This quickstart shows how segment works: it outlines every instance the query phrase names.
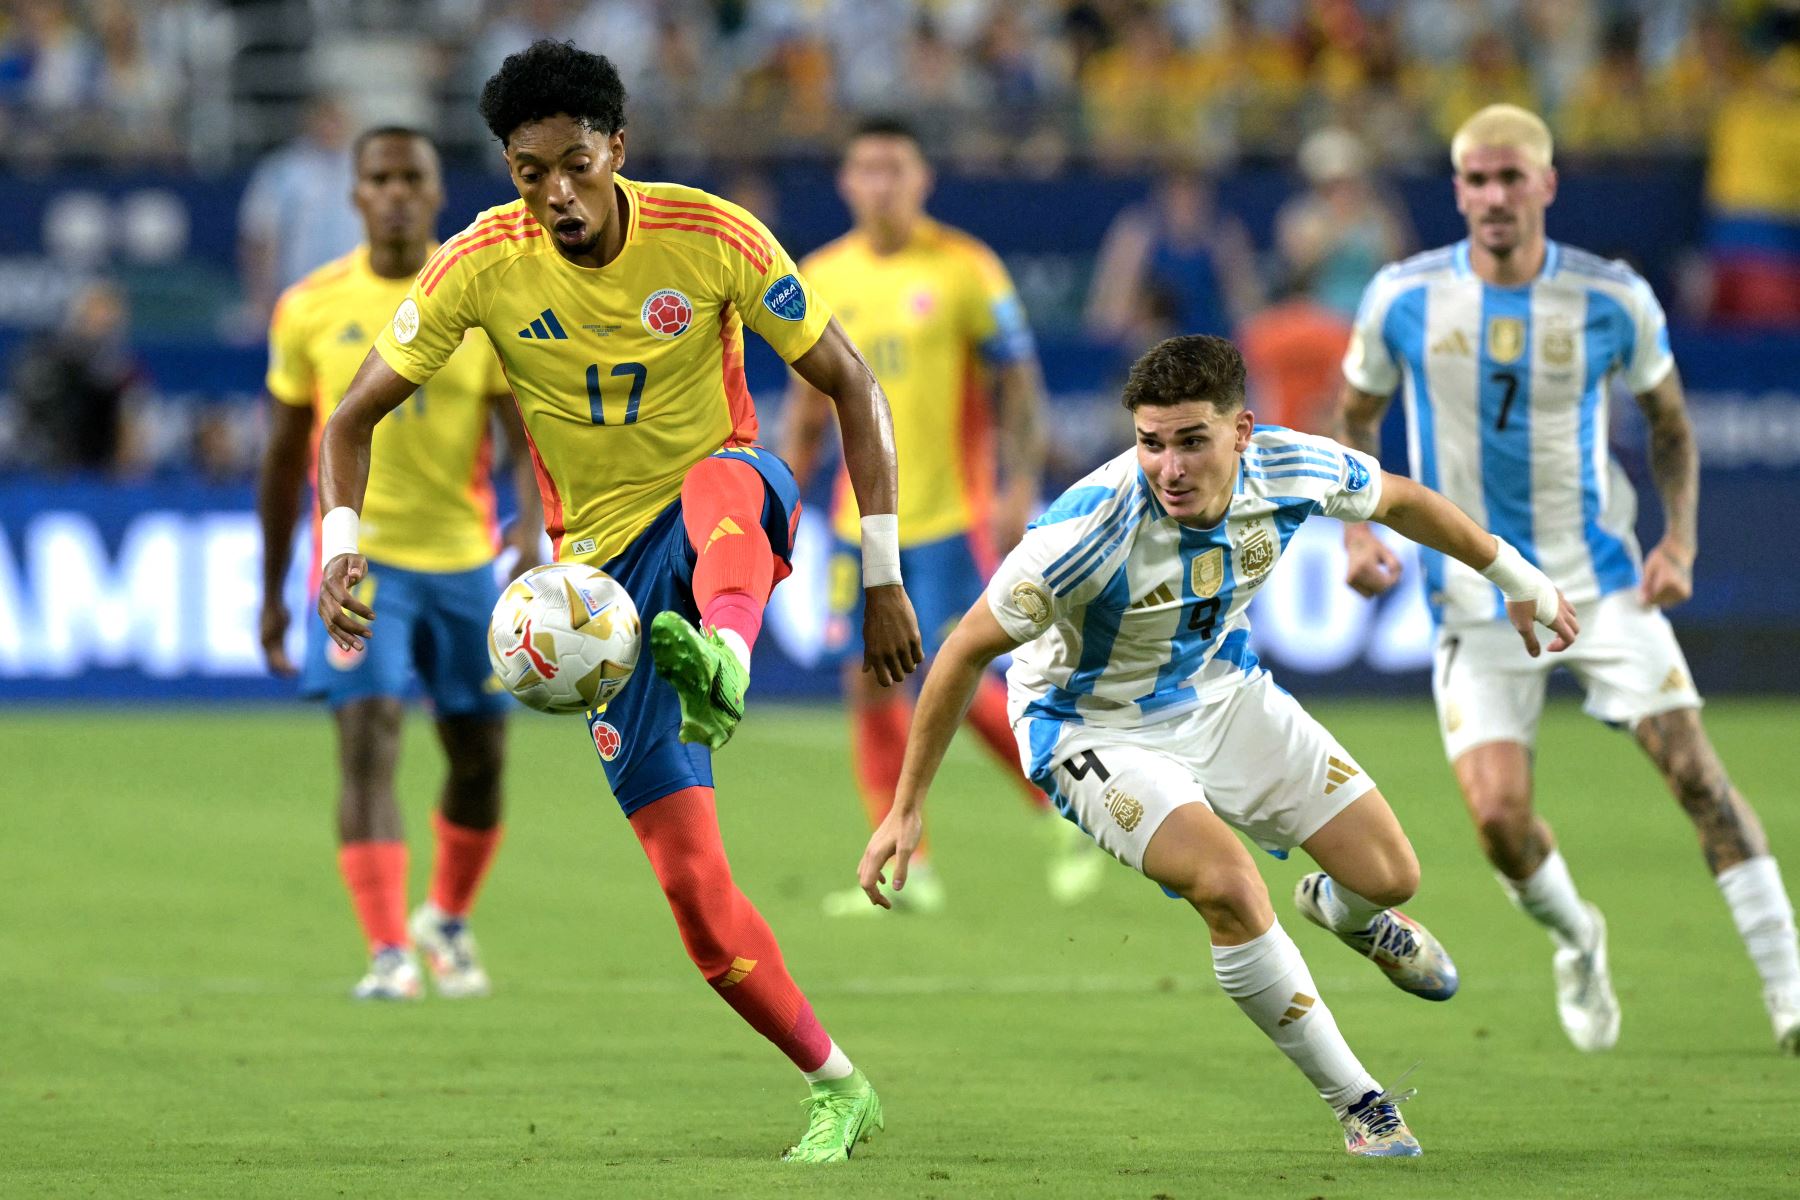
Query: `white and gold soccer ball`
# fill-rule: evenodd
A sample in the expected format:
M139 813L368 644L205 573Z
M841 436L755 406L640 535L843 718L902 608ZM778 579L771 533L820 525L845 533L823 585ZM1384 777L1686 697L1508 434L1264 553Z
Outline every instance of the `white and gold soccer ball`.
M510 692L523 703L538 710L555 713L583 712L604 705L626 684L637 662L641 638L640 620L634 602L618 582L600 570L580 564L564 563L535 567L508 585L496 604L490 620L488 650L492 670Z

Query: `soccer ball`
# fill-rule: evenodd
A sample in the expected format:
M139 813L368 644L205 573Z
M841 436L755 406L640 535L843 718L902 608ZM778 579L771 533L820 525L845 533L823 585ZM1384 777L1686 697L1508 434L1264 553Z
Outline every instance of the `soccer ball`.
M582 712L603 706L626 684L638 659L641 629L636 605L617 581L600 570L580 564L552 564L533 568L506 587L489 619L488 653L493 672L513 695L531 708L554 713Z

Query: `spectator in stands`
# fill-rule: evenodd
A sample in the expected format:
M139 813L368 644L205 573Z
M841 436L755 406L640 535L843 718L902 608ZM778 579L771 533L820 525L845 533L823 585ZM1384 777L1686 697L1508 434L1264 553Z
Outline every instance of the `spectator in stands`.
M248 318L264 326L279 293L315 268L352 251L362 238L362 225L351 201L353 177L349 153L349 119L343 104L333 97L318 97L307 106L301 137L268 155L253 171L239 210L239 255Z
M1332 428L1333 410L1342 382L1342 360L1353 328L1349 318L1313 299L1298 285L1282 299L1241 322L1237 342L1247 364L1248 402L1259 423L1279 425L1309 433L1326 433ZM1303 284L1305 276L1295 275L1294 282Z
M124 0L102 0L94 6L100 53L94 100L98 119L93 124L94 131L107 142L109 151L118 158L129 160L169 158L177 151L175 111L181 96L182 80L174 64L155 61L149 54L140 15Z
M1276 242L1287 286L1347 319L1354 316L1365 286L1383 264L1402 258L1412 242L1410 226L1400 209L1378 193L1370 177L1367 149L1356 136L1341 128L1328 128L1311 133L1301 145L1297 161L1310 189L1286 202L1276 216Z
M134 464L131 409L133 392L145 385L144 375L129 346L126 299L114 285L103 281L89 284L76 293L62 327L30 343L16 358L11 382L21 425L20 441L25 463L50 471L123 470Z
M1235 217L1217 212L1212 184L1204 172L1191 166L1170 171L1155 184L1150 199L1117 215L1102 241L1084 318L1089 333L1120 348L1128 357L1161 338L1179 333L1208 333L1228 337L1239 322L1262 303L1262 293L1248 233Z
M1710 218L1707 239L1713 275L1713 316L1718 319L1754 324L1800 325L1800 10L1787 9L1771 22L1779 46L1753 78L1733 92L1722 106L1713 130L1706 190Z
M39 157L50 152L74 119L91 100L97 61L93 40L84 32L66 0L17 0L12 7L13 24L0 46L0 102L9 118L5 141L12 153Z
M1443 144L1447 144L1465 119L1487 104L1505 102L1534 110L1539 105L1531 76L1516 55L1511 44L1497 31L1488 27L1469 40L1466 55L1461 63L1446 67L1436 63L1423 64L1423 69L1434 81L1428 86L1432 96L1432 122ZM1418 8L1436 8L1432 4Z
M1600 57L1579 80L1561 114L1559 144L1576 153L1603 154L1631 153L1648 145L1659 126L1650 83L1641 55L1641 29L1637 18L1621 17L1608 26L1602 38Z
M1703 143L1727 97L1750 78L1754 68L1740 36L1722 14L1708 10L1698 13L1674 56L1657 74L1656 87L1662 133L1675 133L1684 141Z
M1162 158L1181 147L1193 145L1201 130L1205 104L1213 83L1199 57L1174 43L1172 33L1157 10L1140 6L1124 22L1117 44L1091 55L1080 79L1090 144L1097 155L1120 163Z

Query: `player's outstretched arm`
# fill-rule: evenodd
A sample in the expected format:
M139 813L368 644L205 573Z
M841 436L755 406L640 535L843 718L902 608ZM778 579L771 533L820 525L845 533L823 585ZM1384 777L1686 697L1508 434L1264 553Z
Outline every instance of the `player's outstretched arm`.
M367 574L367 561L357 550L357 523L367 486L373 430L377 422L404 402L419 386L392 369L375 349L371 349L322 433L318 454L319 502L322 515L320 560L323 568L318 603L319 614L334 642L344 650L361 649L375 613L351 592Z
M1645 558L1639 598L1648 606L1667 607L1685 602L1693 593L1692 570L1697 551L1697 513L1699 486L1699 457L1678 371L1670 370L1661 383L1637 398L1650 426L1650 462L1652 475L1663 504L1664 535Z
M297 673L285 649L289 617L282 594L290 562L295 527L299 517L314 419L313 407L287 404L269 397L270 431L259 471L257 505L263 547L263 584L259 636L266 662L274 675L288 677Z
M1344 536L1348 560L1345 583L1365 597L1380 596L1399 582L1403 568L1399 558L1370 530L1360 523L1346 523ZM1391 400L1391 396L1364 392L1345 381L1328 434L1335 439L1379 460L1381 423Z
M911 604L900 583L897 514L897 462L889 405L874 375L837 320L832 318L816 344L790 365L805 382L835 402L843 440L845 462L864 526L863 569L865 590L864 665L884 687L901 681L923 661L922 641Z
M1534 626L1542 624L1558 635L1548 648L1553 653L1572 646L1579 629L1574 609L1544 573L1524 559L1514 547L1479 526L1446 498L1410 479L1383 472L1380 498L1370 519L1384 524L1417 543L1453 557L1481 573L1500 589L1507 602L1508 615L1533 658L1541 652Z
M880 889L886 864L893 859L893 887L903 889L911 856L918 846L922 829L922 811L928 788L990 662L1021 644L999 624L984 594L974 604L940 649L924 682L914 713L895 801L886 818L871 837L858 868L859 882L873 904L891 908L891 903Z

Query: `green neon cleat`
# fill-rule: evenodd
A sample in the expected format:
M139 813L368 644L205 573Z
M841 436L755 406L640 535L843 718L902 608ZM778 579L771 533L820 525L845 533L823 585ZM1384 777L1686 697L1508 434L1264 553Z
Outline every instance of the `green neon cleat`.
M678 738L685 743L702 743L716 752L726 744L744 714L744 697L749 681L747 672L715 632L702 633L674 611L659 612L651 623L650 648L658 672L676 689L683 716Z
M783 1162L818 1163L844 1162L850 1158L857 1144L868 1140L884 1127L884 1116L879 1098L864 1074L858 1069L846 1078L812 1084L810 1097L803 1102L808 1114L808 1127L801 1140L782 1155Z

